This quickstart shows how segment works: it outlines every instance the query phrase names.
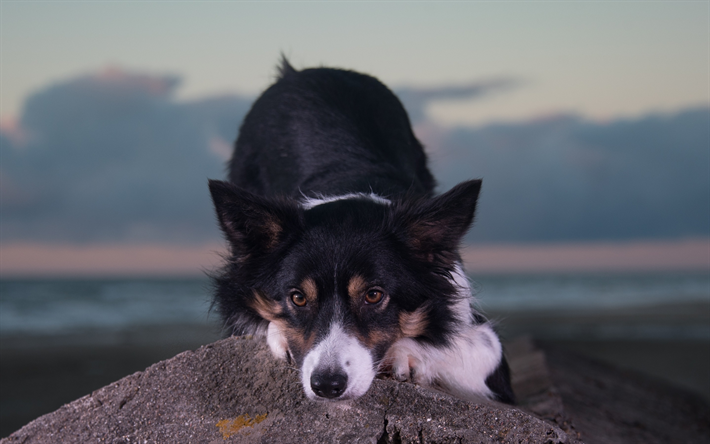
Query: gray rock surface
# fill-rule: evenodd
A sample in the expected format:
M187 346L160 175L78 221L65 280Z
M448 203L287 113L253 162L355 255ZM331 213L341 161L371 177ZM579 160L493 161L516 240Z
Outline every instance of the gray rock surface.
M567 443L710 443L710 407L698 398L653 379L554 349L539 350L529 338L506 344L513 376L513 386L521 404L516 408L492 402L467 401L411 384L378 378L364 397L347 403L310 402L303 394L296 369L274 359L262 341L245 338L230 338L176 356L113 383L33 421L0 443L201 443Z
M655 378L627 370L617 368L595 360L550 347L544 347L552 384L562 401L565 419L571 423L587 444L619 444L632 443L655 444L705 444L710 443L710 408L706 402L696 395L670 386Z
M303 394L296 369L273 359L264 342L242 338L229 338L193 351L184 352L98 390L33 421L1 442L6 443L188 443L240 443L244 442L283 443L419 443L423 442L528 443L559 443L570 442L566 433L556 425L521 410L495 403L478 403L465 401L411 384L377 379L366 395L352 402L335 404L308 401Z

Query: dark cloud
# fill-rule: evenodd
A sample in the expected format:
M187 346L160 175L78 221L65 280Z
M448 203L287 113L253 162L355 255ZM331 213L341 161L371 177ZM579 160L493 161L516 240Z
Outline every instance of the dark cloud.
M621 120L609 123L594 123L572 116L562 116L546 120L518 124L492 125L478 129L459 128L444 134L435 153L433 167L443 190L465 178L483 177L484 181L476 225L468 239L483 242L504 242L594 240L618 240L710 236L710 109L690 109L670 116L655 115L635 120Z
M248 109L252 99L227 97L177 104L171 97L178 80L171 77L152 77L113 71L99 75L83 77L49 87L33 95L27 101L20 122L28 140L22 147L3 139L2 150L2 240L68 241L77 242L110 241L142 241L191 242L217 238L207 186L207 179L224 176L224 157L214 150L215 143L224 145L235 138L239 123Z
M0 130L0 241L195 243L219 239L206 183L207 178L225 178L224 166L239 125L253 98L232 96L185 102L175 102L173 94L179 80L175 77L137 75L114 70L49 86L28 98L17 131ZM480 242L526 242L607 239L662 238L710 235L710 160L709 109L694 109L670 116L658 116L599 124L571 116L514 124L444 130L432 145L432 166L443 190L467 178L484 177L484 186L476 224L469 240ZM457 87L397 90L415 119L423 119L428 102L473 97L514 86L513 81Z

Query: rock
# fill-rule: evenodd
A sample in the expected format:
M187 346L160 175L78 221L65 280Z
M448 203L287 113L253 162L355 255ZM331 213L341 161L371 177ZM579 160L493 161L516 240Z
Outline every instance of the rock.
M364 397L345 403L310 402L303 394L296 369L274 359L263 341L244 338L228 338L158 363L141 372L135 373L64 406L54 412L36 419L11 435L0 443L75 443L95 442L119 444L140 443L304 443L440 443L447 442L480 443L555 443L578 442L575 436L569 435L553 422L545 420L523 410L497 403L464 401L442 393L407 383L383 379L377 379Z
M545 345L544 351L548 365L551 382L564 407L563 415L587 444L620 444L634 442L648 444L705 444L710 443L710 406L702 399L696 395L671 386L653 377L622 369L582 356Z
M304 397L296 369L274 359L263 341L244 338L230 338L176 356L113 383L31 422L0 443L54 443L93 442L118 444L141 443L382 443L588 443L710 443L710 407L700 399L657 380L546 346L540 350L532 340L524 338L506 345L513 378L513 387L520 402L517 408L493 402L466 401L430 389L386 379L376 379L367 394L358 400L345 403L312 402Z

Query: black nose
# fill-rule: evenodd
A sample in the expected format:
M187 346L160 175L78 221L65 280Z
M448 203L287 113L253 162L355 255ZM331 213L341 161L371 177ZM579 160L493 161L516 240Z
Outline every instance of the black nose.
M317 396L330 399L336 398L342 395L347 386L347 375L342 373L322 372L314 372L310 379L311 388Z

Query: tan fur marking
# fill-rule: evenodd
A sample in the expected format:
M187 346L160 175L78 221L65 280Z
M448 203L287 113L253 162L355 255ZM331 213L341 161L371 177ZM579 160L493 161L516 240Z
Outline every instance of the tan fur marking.
M268 242L266 246L269 249L273 248L277 244L279 236L283 230L281 226L277 220L271 219L267 219L264 223L263 227L268 237Z
M363 335L359 333L355 333L358 340L369 349L373 349L377 345L389 342L392 342L396 339L397 333L396 331L380 330L371 330L367 335Z
M356 303L359 303L364 293L367 289L367 284L361 276L356 275L351 277L347 287L349 297Z
M313 332L305 338L303 331L297 329L289 326L285 325L282 331L283 331L289 345L289 349L293 350L301 356L304 356L312 349L315 338L315 333Z
M253 293L254 297L250 303L250 306L263 318L272 322L276 320L278 315L281 314L282 309L281 305L274 301L269 299L255 289Z
M304 292L304 294L309 304L313 304L317 302L318 295L317 288L315 281L311 278L305 278L301 284L301 288Z
M408 337L413 338L421 335L425 332L429 322L426 308L422 307L410 313L402 312L399 316L399 326L403 337Z

